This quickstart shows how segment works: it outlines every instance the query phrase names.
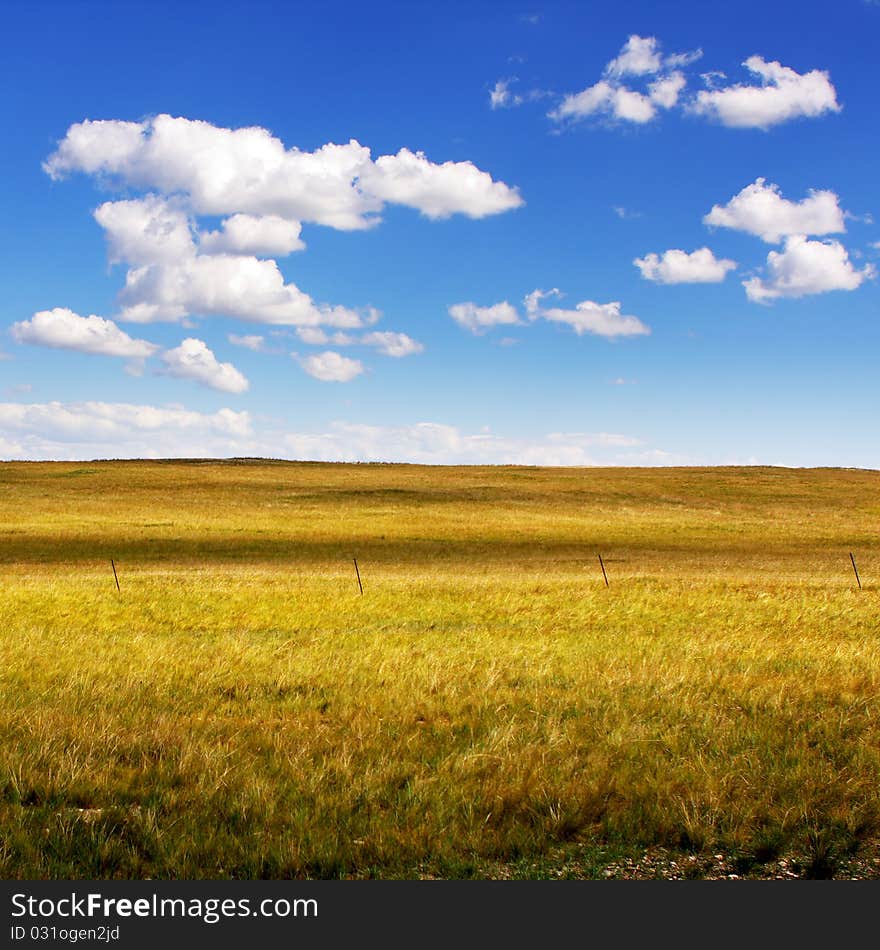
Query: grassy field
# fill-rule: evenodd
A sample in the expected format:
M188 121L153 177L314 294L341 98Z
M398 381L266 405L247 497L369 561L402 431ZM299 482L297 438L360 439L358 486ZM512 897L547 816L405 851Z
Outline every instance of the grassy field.
M854 470L714 469L564 469L240 462L2 463L0 476L0 878L651 877L880 877L880 473ZM863 587L857 586L849 554L854 552Z

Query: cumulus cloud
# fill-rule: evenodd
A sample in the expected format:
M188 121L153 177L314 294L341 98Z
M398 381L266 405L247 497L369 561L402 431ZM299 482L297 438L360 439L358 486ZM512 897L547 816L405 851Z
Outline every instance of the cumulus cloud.
M302 367L305 372L317 379L326 382L348 382L364 372L363 364L359 361L345 357L333 351L325 351L321 353L301 357L297 354L292 354Z
M643 258L636 258L633 262L639 269L643 278L652 281L665 284L692 283L715 283L723 281L728 271L735 269L737 265L735 261L727 259L716 259L712 251L706 246L690 253L677 249L666 250L661 256L655 253L649 253Z
M374 331L362 335L358 342L365 345L374 347L383 354L392 357L399 358L423 352L425 346L403 333L388 331Z
M196 214L231 216L241 213L259 217L276 215L288 221L313 222L348 231L374 226L385 202L405 204L434 219L458 213L477 218L510 210L523 204L518 192L467 162L432 163L422 153L403 148L396 154L380 156L373 162L369 149L353 139L346 144L327 144L312 152L287 147L263 127L232 129L214 126L208 122L163 114L141 122L89 119L71 126L43 167L55 179L73 172L84 172L126 185L183 196Z
M558 107L549 114L554 120L580 119L595 115L606 115L638 124L648 123L656 116L656 109L651 99L646 95L619 85L614 85L605 80L600 81L578 93L566 96Z
M852 266L845 248L836 240L812 241L803 235L794 235L787 238L782 252L770 251L767 260L768 278L753 277L743 283L749 300L764 303L782 297L796 298L836 290L854 290L866 280L877 275L874 266L868 263L862 270L857 270Z
M249 384L245 376L230 363L220 363L204 341L194 338L186 338L178 347L165 351L161 357L165 367L165 373L176 378L191 379L205 386L224 392L239 394L248 390Z
M228 316L251 322L284 325L326 325L342 327L359 327L366 321L363 314L345 307L319 304L292 283L286 283L275 261L235 255L219 254L184 258L173 264L151 264L130 269L118 299L121 305L120 318L130 322L181 321L191 314Z
M715 119L727 127L767 129L775 125L801 117L815 117L828 112L839 112L841 108L837 102L835 89L830 80L828 72L814 69L807 73L801 74L777 61L766 62L761 56L753 55L742 64L760 81L760 85L739 84L722 88L714 88L698 91L692 107L694 112Z
M306 244L300 239L301 229L300 222L285 219L277 215L256 216L240 213L223 220L221 230L202 233L200 240L200 250L205 253L225 253L264 256L286 256L294 251L304 249Z
M517 191L500 182L495 182L487 173L480 170L470 162L456 162L448 161L438 165L429 161L423 153L403 148L395 155L380 156L374 163L366 165L359 178L359 186L383 201L412 207L431 219L447 218L457 212L472 218L480 218L518 207L523 203Z
M587 333L611 339L620 337L650 334L650 329L635 316L621 314L621 303L616 301L602 304L586 300L577 304L574 309L552 308L540 308L532 315L532 319L540 318L570 326L578 336Z
M807 197L796 203L782 197L779 186L766 183L766 179L759 178L736 195L725 205L715 205L703 219L704 223L710 226L731 228L755 235L770 243L777 243L785 236L798 234L817 235L845 232L845 214L840 207L838 195L828 190L810 190Z
M649 97L652 102L664 109L672 109L677 103L680 95L686 85L686 78L681 72L676 71L668 76L663 77L649 84Z
M95 219L104 230L110 259L113 263L125 261L142 264L161 263L173 264L181 258L195 255L195 246L189 216L179 205L151 193L143 198L102 203L94 213Z
M83 317L65 307L36 312L31 319L14 323L11 328L12 337L18 342L137 360L143 360L154 354L160 347L147 341L130 337L111 320L94 315Z
M693 62L703 54L701 50L663 56L657 38L631 35L618 55L606 65L602 78L580 92L567 95L556 109L549 113L549 117L557 121L576 120L598 115L637 124L646 124L656 117L658 108L671 109L676 105L687 81L680 68ZM621 80L630 76L640 78L656 76L643 93L626 85Z
M286 283L276 261L238 253L200 253L189 216L176 202L153 194L143 198L103 203L94 214L105 231L111 260L126 262L131 265L119 298L121 319L133 322L182 321L193 313L235 317L245 321L287 325L361 326L366 318L362 313L343 307L317 303L293 283ZM255 218L238 230L213 233L220 234L256 235L260 230L247 232Z
M162 115L140 122L89 119L71 126L43 167L55 180L76 171L94 175L106 185L149 190L143 197L104 202L95 212L95 219L105 231L111 261L129 265L119 302L118 319L141 323L160 321L186 322L190 316L224 316L252 322L303 327L359 328L377 321L379 311L319 303L284 277L272 256L284 256L302 248L301 221L313 222L346 231L375 226L386 203L406 205L435 220L459 213L477 219L522 205L518 192L467 161L432 163L423 153L406 149L372 160L369 149L352 140L346 144L328 144L310 153L288 147L262 127L226 129L201 121ZM199 234L196 218L201 215L223 216L220 228Z
M480 334L494 326L516 324L520 323L520 318L515 308L507 300L490 306L479 306L472 302L464 302L455 304L448 307L449 314L458 324L476 334Z
M606 75L614 77L621 77L625 75L634 75L638 76L656 73L661 68L662 60L659 50L659 45L656 37L641 37L637 35L630 35L619 54L606 65L605 71Z

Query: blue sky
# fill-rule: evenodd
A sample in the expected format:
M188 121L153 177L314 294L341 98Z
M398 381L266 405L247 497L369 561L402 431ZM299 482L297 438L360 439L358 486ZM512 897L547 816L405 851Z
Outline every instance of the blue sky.
M248 456L321 459L552 464L782 464L880 468L877 269L880 265L876 51L880 34L880 5L859 0L825 3L461 3L7 3L0 45L4 89L0 238L0 458Z

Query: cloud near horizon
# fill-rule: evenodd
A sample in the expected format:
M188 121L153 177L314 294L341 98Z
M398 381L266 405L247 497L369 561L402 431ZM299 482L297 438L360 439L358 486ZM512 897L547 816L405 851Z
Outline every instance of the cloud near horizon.
M225 408L210 414L181 408L91 401L70 403L0 403L0 456L7 459L66 460L257 457L309 461L388 462L448 465L459 464L578 466L609 465L686 465L689 459L647 446L638 438L624 434L601 432L552 432L534 437L511 437L484 429L468 432L452 425L430 422L393 426L374 426L337 420L322 431L293 431L274 427L257 428L251 414Z

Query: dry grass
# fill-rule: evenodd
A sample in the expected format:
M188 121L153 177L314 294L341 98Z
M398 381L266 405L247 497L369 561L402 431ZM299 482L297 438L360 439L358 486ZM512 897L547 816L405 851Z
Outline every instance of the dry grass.
M876 574L880 561L880 474L843 470L434 468L408 466L251 463L6 463L0 467L0 877L61 878L146 877L599 877L653 848L689 853L692 877L716 851L747 877L792 854L802 876L834 876L875 843L880 832L880 645ZM865 589L857 590L848 552L856 554ZM359 595L352 560L357 555L366 593ZM596 557L602 551L611 584L606 589Z

